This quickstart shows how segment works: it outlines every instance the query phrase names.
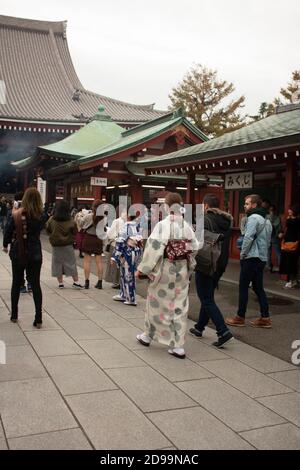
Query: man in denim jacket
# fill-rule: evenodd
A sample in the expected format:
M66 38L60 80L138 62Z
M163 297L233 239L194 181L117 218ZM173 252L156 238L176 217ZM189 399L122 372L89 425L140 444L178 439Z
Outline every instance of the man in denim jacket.
M245 198L245 203L244 207L247 216L247 220L240 258L241 267L239 285L239 307L236 317L226 319L227 325L245 327L245 318L248 300L248 291L251 281L254 292L257 296L260 306L260 310L261 316L250 323L252 327L271 328L271 322L268 302L263 285L263 276L264 268L268 259L268 252L270 244L272 231L272 226L270 222L266 217L266 211L262 206L262 201L259 195L250 195Z

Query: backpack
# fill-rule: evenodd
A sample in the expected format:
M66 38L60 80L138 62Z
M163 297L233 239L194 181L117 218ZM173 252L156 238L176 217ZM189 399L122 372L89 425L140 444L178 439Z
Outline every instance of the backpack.
M223 234L215 232L211 221L208 216L207 218L209 229L204 229L204 242L202 248L198 250L196 257L197 266L196 267L196 271L200 272L208 276L212 276L216 273L217 269L217 263L219 258L221 254L221 250L222 246L221 244L224 237Z

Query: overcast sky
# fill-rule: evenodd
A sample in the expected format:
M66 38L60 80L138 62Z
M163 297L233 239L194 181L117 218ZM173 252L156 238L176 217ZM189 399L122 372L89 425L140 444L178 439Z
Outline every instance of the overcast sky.
M52 0L48 3L37 0L0 0L0 14L42 20L57 21L68 20L67 33L70 51L78 75L85 88L107 96L138 104L156 103L156 109L166 109L170 103L168 95L193 65L199 63L217 70L221 78L234 83L237 97L244 94L246 98L245 112L255 114L261 101L270 101L279 94L280 87L286 85L293 71L300 68L299 32L300 14L300 0L294 0L83 0Z

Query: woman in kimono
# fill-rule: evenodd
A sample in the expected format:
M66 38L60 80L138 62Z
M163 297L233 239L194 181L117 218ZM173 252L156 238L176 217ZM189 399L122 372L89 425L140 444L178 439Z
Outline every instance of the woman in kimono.
M122 302L126 305L136 306L135 271L141 255L141 243L142 237L138 232L136 216L129 216L128 221L123 226L117 239L115 248L111 258L111 263L116 263L120 270L120 291L119 295L114 296L113 300Z
M147 275L150 280L148 290L145 320L145 331L137 336L137 340L145 346L149 346L152 339L169 346L168 352L178 358L185 358L184 344L187 324L189 280L195 265L194 257L197 252L199 245L192 227L183 219L182 210L182 199L179 193L168 193L165 203L171 208L168 216L156 225L147 242L142 261L139 265L136 278L142 274Z

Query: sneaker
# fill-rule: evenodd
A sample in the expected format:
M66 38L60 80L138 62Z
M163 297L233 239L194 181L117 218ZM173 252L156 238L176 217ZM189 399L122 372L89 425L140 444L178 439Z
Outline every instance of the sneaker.
M60 289L64 289L64 284L59 284L58 287Z
M189 333L193 336L198 338L202 337L202 332L200 331L195 327L196 328L190 328Z
M137 303L135 302L128 301L124 301L124 305L135 306L137 306Z
M20 293L22 294L27 293L27 290L25 286L22 286L20 289Z
M182 348L173 348L168 350L168 353L176 357L177 358L184 359L186 357L185 352L186 351Z
M137 341L141 343L142 345L147 347L150 346L151 340L146 334L142 333L143 334L138 334L136 337Z
M245 318L239 317L241 316L236 315L235 317L230 317L224 320L227 325L239 327L244 327L245 325Z
M98 280L97 285L96 283L95 288L100 289L102 289L102 280Z
M113 295L113 300L116 301L124 302L127 300L123 298L119 295L115 295L114 297Z
M223 335L218 337L218 341L212 343L212 345L218 348L222 348L224 344L233 339L234 338L231 332L229 331L228 331L223 334Z
M89 289L89 280L87 280L89 279L85 280L85 284L84 287L85 289Z
M287 282L284 286L285 289L289 289L294 287L292 283L292 281L288 281L290 282Z
M32 287L30 283L27 283L27 290L28 292L32 292Z
M111 287L114 289L120 289L120 284L113 284Z
M261 317L249 322L250 326L258 328L263 328L270 329L272 326L270 317Z
M72 288L73 287L75 289L82 289L85 287L80 284L76 282L73 282Z
M41 329L42 325L42 321L40 321L34 320L33 325L35 327L38 329Z

